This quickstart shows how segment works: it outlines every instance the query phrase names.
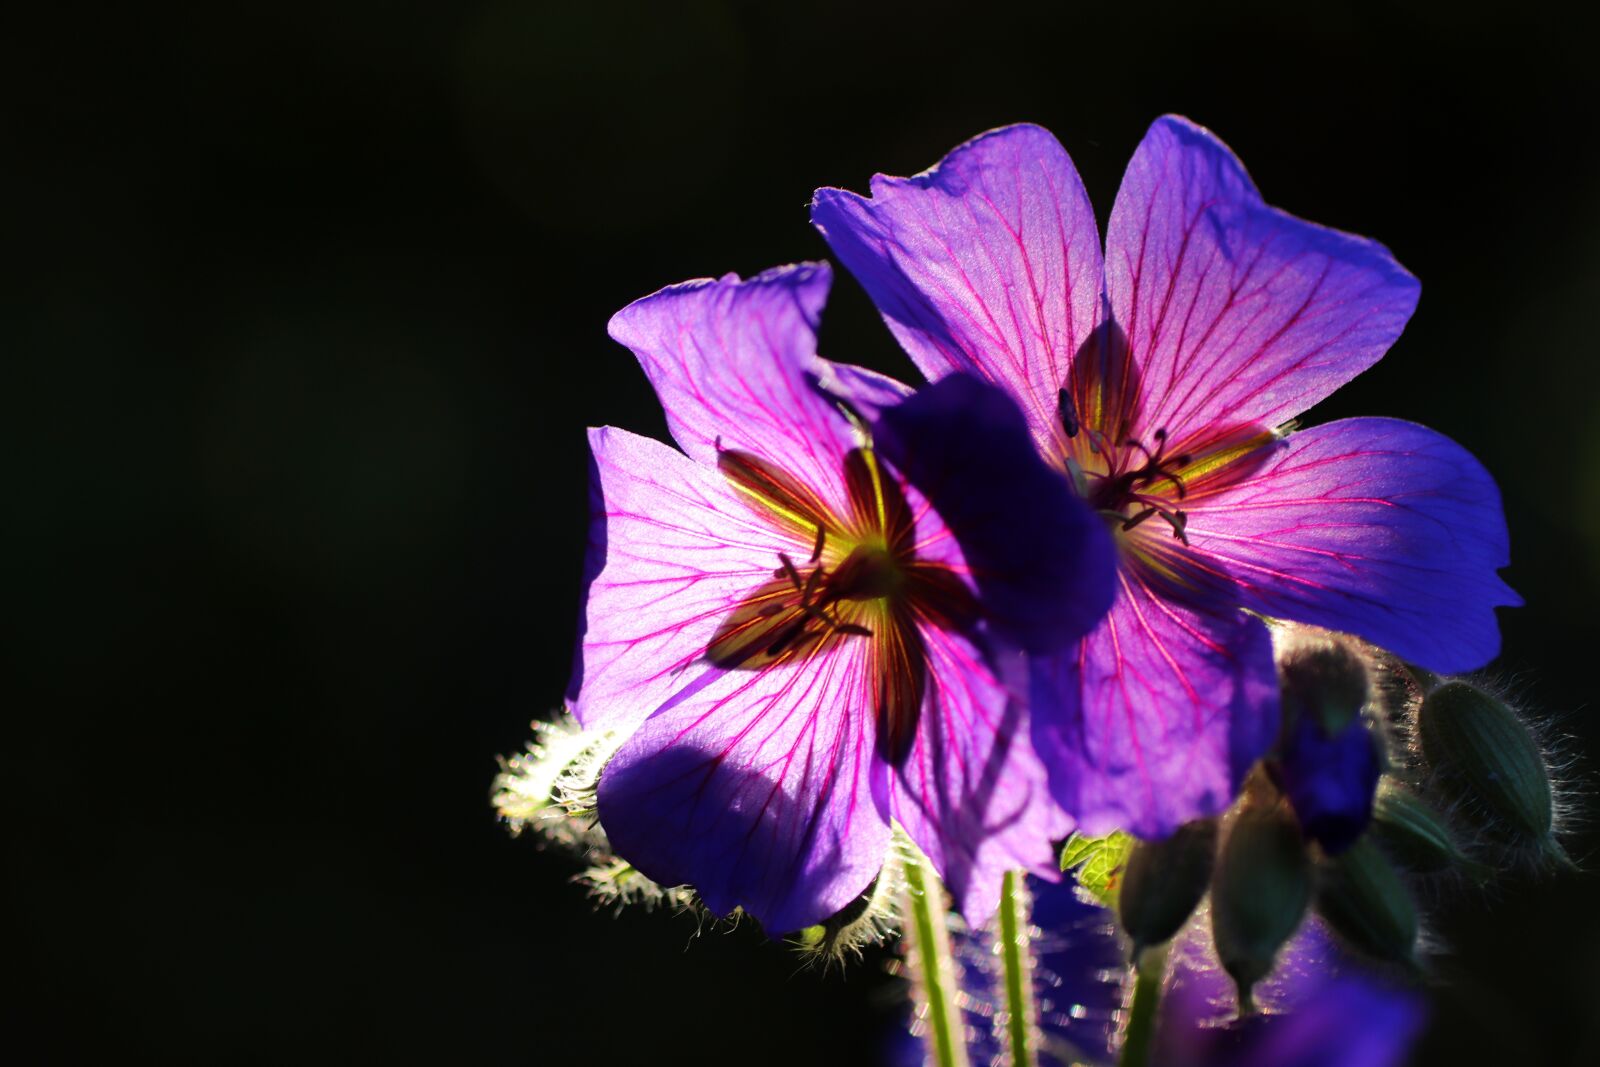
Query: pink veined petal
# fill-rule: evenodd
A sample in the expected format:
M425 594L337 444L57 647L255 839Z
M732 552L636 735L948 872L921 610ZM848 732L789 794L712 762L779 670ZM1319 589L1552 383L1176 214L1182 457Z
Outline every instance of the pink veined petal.
M871 786L876 756L867 640L840 643L830 654L792 661L761 671L703 671L635 732L605 767L598 790L599 817L617 853L662 885L693 884L711 911L724 915L741 906L775 935L817 923L855 899L881 870L890 840L889 825Z
M897 338L930 380L961 369L1006 386L1017 398L1039 443L1055 452L1057 396L1076 351L1088 341L1100 317L1103 263L1094 213L1070 158L1050 132L1033 125L1014 125L989 132L955 149L935 167L913 178L874 177L870 199L829 187L816 192L811 217L836 254L867 290Z
M1121 390L1138 406L1132 425L1142 436L1164 427L1175 450L1210 427L1255 424L1275 426L1299 414L1377 361L1397 338L1415 307L1420 287L1381 244L1306 222L1266 205L1235 155L1206 129L1170 115L1155 122L1131 159L1112 212L1107 232L1106 288L1112 315L1126 335L1132 365Z
M1264 614L1353 633L1432 670L1448 673L1478 668L1497 655L1500 638L1494 608L1521 602L1495 571L1509 562L1509 540L1497 486L1485 469L1459 445L1425 427L1394 419L1357 417L1291 433L1276 453L1247 479L1188 503L1189 537L1194 550L1220 562L1236 584L1240 603Z
M1124 567L1117 601L1100 625L1076 649L1032 662L1034 742L1051 771L1051 784L1058 801L1091 835L1124 828L1143 837L1161 837L1188 820L1218 813L1228 806L1246 770L1272 742L1278 726L1278 689L1269 634L1261 620L1233 610L1195 611L1163 599L1144 584L1136 569Z
M892 772L890 812L937 868L969 924L981 924L996 911L1004 872L1020 868L1051 881L1060 876L1052 842L1065 836L1074 824L1051 798L1045 769L1032 747L1021 680L1003 681L972 642L953 632L924 626L923 635L929 661L929 682L914 742L903 764Z
M836 399L870 423L875 420L884 408L899 404L914 392L911 387L891 377L860 366L819 359L820 365L815 384L828 396Z
M760 521L737 499L721 473L701 466L668 445L614 428L590 430L593 468L591 537L586 567L586 598L580 623L581 635L568 699L578 720L590 729L627 729L648 716L683 685L683 672L703 656L719 625L750 591L770 578L779 550L810 551Z
M842 459L853 443L850 427L827 398L819 394L810 379L824 369L815 352L815 332L832 277L827 263L814 263L773 269L743 281L734 276L681 283L632 303L611 318L610 335L635 353L661 400L673 437L688 455L703 464L715 465L720 447L751 453L779 466L836 508L842 505Z

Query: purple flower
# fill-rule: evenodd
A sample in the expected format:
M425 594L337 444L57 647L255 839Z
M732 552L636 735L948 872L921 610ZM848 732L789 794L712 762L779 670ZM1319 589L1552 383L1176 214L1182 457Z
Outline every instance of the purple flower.
M831 280L827 265L801 265L750 278L685 283L634 303L614 316L610 333L635 352L662 402L681 451L612 427L591 431L595 503L580 646L569 699L582 725L624 737L600 777L598 814L616 852L659 884L692 884L717 914L741 906L776 933L803 927L842 909L868 887L884 863L893 822L906 829L971 914L992 912L1005 869L1053 870L1051 841L1070 827L1048 792L1011 673L1019 655L1007 650L1031 628L1085 633L1110 602L1110 544L1101 525L1033 452L1014 405L994 387L975 384L987 401L934 427L969 442L961 463L938 465L914 485L885 462L843 410L814 386L822 378L906 407L914 443L943 389L916 394L871 372L829 364L815 356L815 327ZM1009 469L1014 490L1039 498L1034 523L997 524L963 506L965 482L999 464Z
M1380 358L1412 314L1420 286L1381 245L1294 218L1265 204L1234 155L1207 131L1179 117L1156 121L1133 157L1113 208L1103 258L1093 212L1069 157L1050 133L1031 125L1000 128L962 146L917 178L874 178L870 200L836 188L817 191L812 219L868 291L909 355L932 380L962 370L1007 388L1020 402L1039 450L1114 527L1119 558L1117 601L1100 626L1063 653L1034 659L1033 730L1057 797L1090 834L1121 826L1150 837L1226 807L1245 771L1277 736L1278 699L1267 616L1356 634L1430 669L1447 673L1480 666L1499 650L1494 606L1519 603L1495 572L1508 561L1507 534L1494 481L1469 454L1437 433L1399 420L1358 417L1287 434L1284 425Z

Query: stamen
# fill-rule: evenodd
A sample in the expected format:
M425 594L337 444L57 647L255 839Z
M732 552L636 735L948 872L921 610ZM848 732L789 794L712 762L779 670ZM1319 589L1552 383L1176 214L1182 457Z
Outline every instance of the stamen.
M1174 535L1186 546L1189 544L1186 533L1187 514L1182 510L1177 509L1168 514L1163 511L1163 516L1172 526Z
M1132 530L1145 521L1160 512L1159 508L1153 506L1125 520L1122 524L1121 529L1125 531Z
M1068 390L1064 388L1058 391L1058 418L1066 435L1069 439L1077 437L1080 426L1080 421L1074 400Z
M815 563L819 561L825 545L826 537L826 528L818 524L813 551L810 557L810 562Z

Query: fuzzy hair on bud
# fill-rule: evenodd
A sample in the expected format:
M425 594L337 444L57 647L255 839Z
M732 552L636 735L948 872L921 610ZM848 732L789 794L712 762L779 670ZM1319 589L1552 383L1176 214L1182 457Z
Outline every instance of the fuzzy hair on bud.
M493 781L491 802L514 837L531 828L549 841L571 847L594 847L605 842L594 821L594 795L600 771L618 743L610 734L584 732L568 713L554 722L534 722L534 736L522 754L500 758L501 771Z
M1538 734L1508 702L1479 684L1452 678L1439 684L1426 695L1417 713L1417 743L1430 777L1430 786L1456 803L1462 814L1481 823L1487 832L1516 853L1532 854L1541 862L1570 868L1574 865L1558 841L1557 826L1562 805L1551 759L1546 754Z
M1466 855L1445 818L1407 788L1388 778L1380 787L1375 802L1371 834L1393 860L1406 870L1423 875L1440 874L1454 870L1481 881L1490 871Z
M700 906L692 889L686 886L664 887L639 872L628 862L601 851L595 858L603 861L587 869L574 880L586 887L591 897L599 904L620 912L626 906L641 906L646 910L665 907L678 911L693 911Z
M1341 635L1302 626L1275 631L1275 651L1284 701L1286 717L1309 715L1316 719L1326 736L1336 736L1359 717L1371 699L1371 683L1364 659L1355 642Z
M818 924L798 932L792 939L802 958L825 969L859 958L867 947L882 943L899 933L901 926L901 902L905 889L903 873L910 841L897 832L893 838L882 870L865 892L839 912Z
M595 814L595 793L600 772L620 741L611 733L584 732L568 713L555 721L533 723L534 736L522 754L500 760L501 770L493 784L492 803L514 837L530 830L543 840L583 853L590 865L573 879L600 905L619 911L625 906L664 907L691 911L699 905L690 887L663 887L612 853L608 839Z

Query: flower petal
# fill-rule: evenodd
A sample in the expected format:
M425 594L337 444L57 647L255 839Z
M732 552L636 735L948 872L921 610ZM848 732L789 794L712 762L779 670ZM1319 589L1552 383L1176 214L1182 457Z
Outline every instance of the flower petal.
M650 714L683 685L682 672L705 654L719 627L752 591L771 579L778 552L800 544L758 521L715 469L703 467L668 445L616 428L591 429L593 518L585 568L586 588L574 674L567 696L575 716L588 729L627 729Z
M1112 212L1107 232L1106 289L1114 319L1125 333L1137 377L1139 414L1135 428L1145 434L1164 427L1176 452L1209 427L1258 423L1273 427L1300 413L1378 360L1397 338L1414 309L1420 287L1381 244L1306 222L1265 204L1237 158L1206 129L1170 115L1154 123L1130 162Z
M1052 843L1070 832L1073 823L1051 798L1045 769L1029 742L1026 705L970 640L952 631L925 626L922 635L928 659L928 685L910 752L897 769L891 787L891 813L937 868L968 923L980 924L996 911L1004 872L1020 868L1052 880L1060 876Z
M829 266L819 263L777 268L743 281L730 274L719 280L697 280L666 288L619 311L608 324L611 336L634 351L663 404L672 435L687 454L701 463L714 464L723 448L748 452L781 468L832 504L840 504L842 455L853 445L850 427L827 398L819 394L808 379L822 368L815 351L815 330L832 279Z
M896 406L881 409L872 425L876 444L893 465L926 496L961 548L991 627L1008 642L1034 652L1051 652L1087 633L1105 613L1114 595L1115 552L1105 523L1076 496L1066 479L1040 459L1015 404L1004 390L961 372L926 386Z
M598 798L600 820L618 854L661 885L693 884L712 912L724 915L741 906L775 935L813 924L838 911L864 891L883 866L891 833L871 786L875 757L868 641L848 641L824 656L794 660L757 672L705 670L639 728L608 763L601 776Z
M811 217L835 253L865 287L906 351L931 380L961 369L1008 386L1024 406L1029 425L1042 446L1054 441L1058 433L1056 398L1075 352L1088 341L1098 320L1102 285L1099 237L1093 211L1071 159L1050 132L1029 124L993 130L955 149L935 167L914 178L874 177L871 200L833 187L816 191Z
M1422 426L1394 419L1361 418L1338 421L1292 434L1265 463L1245 479L1188 504L1190 542L1197 553L1219 560L1234 578L1243 605L1264 614L1355 634L1428 669L1449 674L1481 667L1499 652L1499 633L1494 607L1521 603L1495 571L1509 562L1508 532L1494 479L1461 446Z
M1262 621L1238 611L1199 611L1164 600L1131 568L1123 569L1118 599L1099 627L1070 652L1035 659L1032 670L1035 745L1049 767L1054 796L1090 835L1123 828L1144 837L1162 837L1184 822L1226 809L1248 768L1271 744L1278 726L1278 688L1269 634Z

